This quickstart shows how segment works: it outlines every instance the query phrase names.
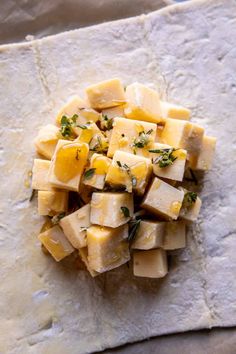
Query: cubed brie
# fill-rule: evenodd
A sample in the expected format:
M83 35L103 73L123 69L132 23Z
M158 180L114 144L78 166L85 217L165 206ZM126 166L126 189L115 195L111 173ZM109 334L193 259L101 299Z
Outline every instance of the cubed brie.
M134 83L128 86L127 86L125 94L127 100L127 104L125 108L125 114L128 118L156 123L163 122L161 109L159 96L158 92L139 83Z
M104 81L87 87L86 91L88 98L89 101L92 107L96 109L102 109L117 106L125 103L125 98L124 89L120 80L118 79L112 79L110 80Z
M121 226L117 228L111 228L99 226L91 226L87 231L88 254L88 258L89 266L94 270L100 273L110 270L119 266L129 261L130 257L129 249L129 245L127 241L128 235L128 224Z
M166 252L162 249L158 248L160 249L156 249L145 251L138 251L134 252L133 257L133 268L134 274L135 276L153 278L160 278L164 277L167 273L168 272L167 259Z
M141 156L135 155L121 151L116 151L113 157L112 163L109 168L106 178L106 182L113 186L124 186L128 192L134 191L141 195L144 193L146 187L150 177L152 171L152 167L151 160Z
M86 247L84 247L79 249L79 254L81 259L84 263L88 271L92 277L94 277L100 274L101 273L99 273L91 268L88 260L88 248Z
M132 242L132 247L133 249L137 249L146 250L161 247L163 243L163 239L165 230L165 227L166 223L164 222L155 221L147 220L142 220L138 229L135 235L135 238L133 244Z
M147 149L151 149L155 140L156 132L157 128L156 124L145 122L138 121L124 118L118 118L114 118L113 128L111 138L109 143L109 147L107 155L112 158L116 150L119 150L147 157L151 156Z
M159 151L161 152L152 153L153 171L156 176L173 180L178 181L182 181L183 179L184 174L187 155L187 151L183 149L175 149L169 145L157 143L155 143L153 149L153 151ZM176 160L173 160L172 164L165 166L163 165L164 159L166 155L166 152L171 154L169 156ZM169 152L168 151L167 149L169 149Z
M162 248L166 250L173 250L183 248L186 246L186 228L184 222L178 221L174 221L176 222L170 222L166 223L166 226L164 238L164 242Z
M57 262L61 260L72 253L74 249L65 236L63 232L60 228L60 227L56 225L56 226L53 227L40 234L39 235L38 237L41 242L43 245Z
M34 141L34 144L37 152L43 156L48 159L51 159L53 155L58 141L60 137L59 131L58 127L55 126L51 124L48 124L40 129Z
M175 220L178 218L180 210L184 196L184 192L177 189L173 187L167 183L161 180L156 177L153 181L151 186L146 196L141 205L145 209L149 210L151 213Z
M182 106L171 103L165 101L161 101L160 103L161 107L162 117L165 119L169 118L176 119L185 120L189 120L191 115L191 114L190 110Z
M86 164L89 151L88 144L84 143L79 143L63 140L59 140L50 166L49 175L49 181L54 187L71 190L72 191L78 191L80 180L84 170Z
M45 191L49 191L54 189L48 180L48 176L50 165L50 161L41 159L34 159L33 167L32 172L32 189Z
M66 212L68 208L68 192L66 191L59 191L54 190L56 191L38 191L38 214L44 216L48 215L51 216L64 212Z
M79 249L87 246L87 238L86 234L87 228L91 226L90 219L90 204L86 205L67 216L61 219L59 223L63 230L65 235L74 248Z
M200 211L202 202L201 203L201 199L197 196L195 202L191 197L191 192L183 188L179 187L179 189L184 191L185 195L184 198L180 212L180 217L185 220L191 222L192 222L196 221ZM188 194L190 194L190 197L188 197ZM190 202L189 200L190 198Z
M91 211L90 218L91 224L96 224L113 228L115 228L128 222L133 215L133 197L131 194L123 192L95 192L92 194L91 207Z

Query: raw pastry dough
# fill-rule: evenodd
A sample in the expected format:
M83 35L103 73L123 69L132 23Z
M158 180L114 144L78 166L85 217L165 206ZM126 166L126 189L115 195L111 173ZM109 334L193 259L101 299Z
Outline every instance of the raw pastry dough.
M236 4L234 0L202 0L174 6L143 16L64 33L25 44L1 46L0 51L0 69L1 89L0 94L1 130L0 151L1 177L0 272L1 276L0 291L1 295L0 308L0 352L15 354L29 353L38 354L71 354L86 353L161 334L215 326L236 326L236 273L235 242L236 224L235 214L236 204L235 191L236 169L236 129L235 116L236 94L235 69ZM219 142L213 169L205 175L201 195L203 203L200 220L188 231L188 247L174 255L169 275L162 280L134 278L127 266L92 279L88 273L75 269L73 257L58 264L41 252L37 237L42 221L37 215L36 206L29 203L30 190L25 187L33 158L33 139L40 126L53 122L59 109L70 95L81 94L84 87L112 77L121 77L125 85L136 81L153 85L158 88L163 99L190 108L193 113L193 122L205 125L207 134L216 136Z

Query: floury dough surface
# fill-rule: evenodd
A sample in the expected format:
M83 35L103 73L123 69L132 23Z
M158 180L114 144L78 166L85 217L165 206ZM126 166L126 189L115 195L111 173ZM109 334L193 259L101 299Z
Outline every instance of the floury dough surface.
M236 326L236 265L235 250L236 246L235 191L236 169L236 129L235 116L236 94L236 49L235 45L236 27L236 5L234 0L209 0L192 2L167 8L149 15L110 23L65 33L26 44L2 46L0 50L1 108L1 138L0 147L1 181L0 262L1 266L0 339L0 353L21 354L73 354L86 353L157 335L215 326ZM41 125L53 121L57 111L70 95L82 92L87 85L116 76L121 78L125 85L137 81L156 87L164 99L184 105L193 111L193 121L204 126L208 135L215 135L218 140L214 168L204 176L201 193L203 204L200 220L188 231L188 247L174 256L169 275L162 280L134 278L131 270L124 266L94 279L84 271L77 271L72 257L58 264L41 252L37 236L43 221L37 215L36 201L29 203L30 190L24 186L34 155L33 138Z

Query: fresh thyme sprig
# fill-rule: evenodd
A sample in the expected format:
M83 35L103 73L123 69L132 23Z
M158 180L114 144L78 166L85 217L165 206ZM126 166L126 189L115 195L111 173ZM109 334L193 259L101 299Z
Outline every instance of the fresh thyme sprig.
M160 154L158 157L152 160L153 164L158 164L160 168L163 168L172 165L173 163L177 158L177 156L175 156L174 157L173 152L179 149L171 148L165 148L163 149L152 149L148 150L149 152L154 153Z
M132 145L135 148L143 148L147 146L149 144L150 140L150 136L153 131L153 129L150 129L150 130L146 132L144 131L140 132L139 135L134 141Z
M128 241L131 242L135 239L136 234L140 226L141 220L142 219L134 219L129 222L129 230Z
M195 192L186 192L184 196L183 202L182 205L184 208L188 208L190 207L196 202L197 198L197 193Z
M88 169L87 171L85 171L84 175L84 179L90 179L94 176L96 169L97 168L92 168Z
M107 130L111 130L113 127L113 118L110 118L106 115L102 114L103 124L103 125L106 131Z
M122 207L120 208L125 218L126 217L130 217L130 212L128 208L124 206L120 206Z
M117 164L119 168L127 173L131 180L132 186L132 187L136 187L137 185L137 178L133 175L132 175L130 167L125 163L123 165L120 161L116 161Z

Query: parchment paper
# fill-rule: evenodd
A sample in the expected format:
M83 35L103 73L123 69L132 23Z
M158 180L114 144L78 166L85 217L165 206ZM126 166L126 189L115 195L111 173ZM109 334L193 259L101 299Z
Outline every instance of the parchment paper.
M122 0L118 1L112 0L95 0L80 1L72 0L67 1L59 0L50 2L45 0L40 2L34 0L28 1L21 0L16 2L11 0L8 1L0 0L0 43L6 43L18 41L23 41L28 34L33 35L37 38L67 30L115 19L132 16L152 11L172 2L171 0L138 0L130 1ZM235 329L216 329L209 331L202 331L183 334L160 337L141 343L125 346L119 349L106 351L106 353L123 353L128 354L155 353L168 354L166 353L179 354L192 353L196 354L205 353L221 353L230 354L235 352L236 342L236 333Z

